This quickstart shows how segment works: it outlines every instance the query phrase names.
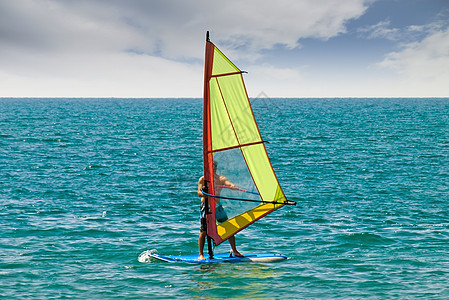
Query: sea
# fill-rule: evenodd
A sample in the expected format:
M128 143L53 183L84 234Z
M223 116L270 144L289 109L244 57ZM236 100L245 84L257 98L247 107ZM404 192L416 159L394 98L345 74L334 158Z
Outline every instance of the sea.
M199 218L200 200L197 195L198 178L202 175L202 99L115 99L0 98L0 299L359 299L449 299L449 98L317 99L282 99L261 97L250 99L256 119L277 177L288 199L297 202L297 206L284 206L236 235L239 252L276 252L288 256L288 260L276 263L208 264L167 263L138 257L149 252L178 255L198 253ZM214 248L216 253L230 252L226 242Z

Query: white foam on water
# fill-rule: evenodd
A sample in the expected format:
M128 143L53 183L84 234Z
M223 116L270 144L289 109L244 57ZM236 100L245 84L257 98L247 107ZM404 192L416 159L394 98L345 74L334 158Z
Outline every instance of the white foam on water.
M139 262L143 263L147 263L151 262L151 254L156 253L157 253L157 251L156 249L152 249L150 250L146 250L139 255L138 260Z

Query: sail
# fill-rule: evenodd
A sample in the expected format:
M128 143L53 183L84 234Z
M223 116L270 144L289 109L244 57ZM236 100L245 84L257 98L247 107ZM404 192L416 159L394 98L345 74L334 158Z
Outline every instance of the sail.
M206 214L207 224L207 233L217 245L266 215L281 207L288 202L280 186L269 159L252 110L243 79L242 71L238 68L207 38L205 59L203 113L203 141L204 177L207 183L207 189L210 214Z

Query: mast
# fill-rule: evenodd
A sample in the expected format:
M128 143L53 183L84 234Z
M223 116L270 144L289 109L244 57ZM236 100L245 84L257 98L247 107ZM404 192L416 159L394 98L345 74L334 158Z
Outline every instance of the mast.
M206 192L214 194L213 173L213 158L212 151L211 130L210 107L210 88L209 83L212 72L214 45L210 42L209 35L209 31L206 31L206 38L205 60L204 81L203 104L203 167L205 187ZM206 205L206 214L210 214L210 208L215 206L210 202L215 200L209 197L205 197ZM207 240L209 257L213 258L213 250L211 238L207 233Z
M213 162L212 151L211 130L210 107L210 88L209 83L211 76L212 72L213 56L213 49L214 45L210 42L209 37L209 31L207 31L206 36L205 62L204 79L203 107L203 162L204 178L207 183L211 183L211 180L213 180L213 170L212 166ZM210 189L209 192L213 192Z

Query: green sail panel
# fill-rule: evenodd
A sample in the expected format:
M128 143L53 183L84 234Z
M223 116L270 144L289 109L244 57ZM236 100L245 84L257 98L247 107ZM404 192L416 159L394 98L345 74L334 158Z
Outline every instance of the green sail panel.
M237 74L227 76L212 78L210 83L211 91L211 118L212 144L213 151L238 145L260 142L261 138L256 124L251 109L246 93L241 74Z
M258 190L262 200L269 201L274 201L278 202L286 200L284 194L281 192L280 187L267 155L265 148L263 144L258 144L242 147L242 151L244 155L246 162L256 186Z
M237 72L241 72L220 50L216 47L214 45L214 54L213 59L212 74L210 75L215 76L225 74L233 73Z

